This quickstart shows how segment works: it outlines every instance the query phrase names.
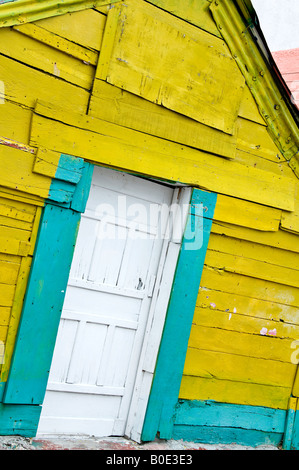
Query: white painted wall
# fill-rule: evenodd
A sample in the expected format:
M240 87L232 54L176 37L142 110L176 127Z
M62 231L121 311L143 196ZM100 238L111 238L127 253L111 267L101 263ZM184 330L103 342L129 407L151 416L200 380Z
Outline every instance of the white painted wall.
M252 0L252 3L257 13L266 40L271 52L289 49L298 48L299 46L299 0Z

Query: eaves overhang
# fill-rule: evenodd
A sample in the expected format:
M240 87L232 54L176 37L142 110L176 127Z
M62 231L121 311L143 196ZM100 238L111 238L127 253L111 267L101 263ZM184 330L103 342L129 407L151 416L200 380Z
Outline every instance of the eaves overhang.
M250 0L212 0L210 9L219 31L227 44L249 87L263 117L267 124L267 128L272 138L298 178L299 176L299 113L291 94L273 58L259 24L258 18Z

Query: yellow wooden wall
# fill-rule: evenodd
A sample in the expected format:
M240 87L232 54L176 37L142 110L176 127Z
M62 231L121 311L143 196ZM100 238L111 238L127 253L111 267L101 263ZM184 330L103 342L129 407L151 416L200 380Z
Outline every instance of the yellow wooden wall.
M30 237L33 221L49 191L53 169L37 173L36 148L83 157L89 161L174 182L184 183L218 193L218 200L188 350L180 394L180 398L205 400L286 408L297 366L291 363L292 344L298 337L299 278L298 273L299 196L297 178L270 136L265 122L237 65L215 24L209 9L210 0L198 0L195 9L193 0L182 2L175 0L130 0L99 8L80 11L0 30L0 79L5 83L5 103L0 105L0 184L6 192L0 237ZM21 302L14 295L16 285L22 284L21 257L16 253L6 253L0 259L8 274L7 301L0 300L0 339L6 337L13 303ZM25 202L16 190L35 198L32 203ZM9 207L15 215L7 219Z

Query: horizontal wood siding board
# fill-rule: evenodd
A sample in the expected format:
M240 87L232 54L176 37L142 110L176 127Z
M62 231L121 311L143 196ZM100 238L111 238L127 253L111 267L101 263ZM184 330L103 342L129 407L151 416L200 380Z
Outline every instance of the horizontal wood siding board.
M175 424L181 425L202 426L209 426L233 428L238 428L268 432L283 433L285 428L286 411L262 407L258 407L242 405L236 405L224 403L219 403L211 401L199 401L179 400L176 411Z
M299 308L299 293L297 288L290 286L278 284L270 281L265 281L260 279L237 274L215 269L205 266L202 277L201 288L205 288L215 289L216 286L217 290L229 293L234 295L236 294L243 295L250 298L270 301L275 303L288 305Z
M4 398L5 403L28 404L41 404L43 400L57 332L74 247L80 215L79 213L48 204L44 211L37 243L37 248L32 267L15 348Z
M58 77L65 81L87 90L91 87L95 71L95 67L79 60L49 46L37 41L30 37L24 35L15 30L11 30L8 28L0 28L1 54L12 58L17 61L22 63L31 68L37 69L53 76Z
M159 430L161 438L170 438L172 430L174 408L177 402L187 346L203 265L211 227L211 219L205 218L201 219L191 214L190 210L185 234L178 262L161 343L151 392L142 433L141 439L145 441L154 439ZM203 236L201 248L197 250L190 249L186 235L194 218L203 221L203 227L200 223L196 232L196 239L202 237L201 230L203 230ZM198 200L200 204L204 200L209 209L209 214L212 218L216 200L216 194L200 195L201 191L194 189L190 207Z
M25 142L29 142L29 137L25 138L29 133L31 118L28 114L28 108L33 109L37 99L46 99L59 106L62 102L65 109L72 109L77 112L85 113L87 108L90 92L47 73L41 70L38 70L18 61L0 54L0 71L1 79L5 84L5 92L7 99L2 106L3 113L7 108L10 113L9 115L14 119L18 130L18 135L22 132L21 136L26 135L18 141ZM9 136L4 134L5 138Z
M27 437L35 437L37 429L41 410L41 406L19 405L9 405L0 403L0 431L1 435L19 435ZM0 389L1 392L1 386Z
M283 437L283 433L267 433L262 431L248 430L232 428L197 426L192 426L174 425L173 439L212 444L235 444L254 447L262 445L269 445L278 446L282 441Z
M244 382L228 379L217 379L216 377L208 378L183 375L180 390L179 398L187 400L210 400L234 404L268 407L285 410L288 408L288 403L292 390L292 386L286 387Z
M225 134L218 130L195 121L192 119L158 105L150 102L138 96L107 83L102 80L95 79L94 83L88 112L91 116L148 134L212 153L228 158L233 159L236 153L236 137Z
M92 120L88 117L76 114L66 113L52 107L48 104L38 103L32 122L30 142L32 146L41 146L55 151L85 158L93 163L99 163L130 171L164 179L199 186L209 191L223 193L269 206L289 210L294 210L295 180L252 168L193 149L97 119Z

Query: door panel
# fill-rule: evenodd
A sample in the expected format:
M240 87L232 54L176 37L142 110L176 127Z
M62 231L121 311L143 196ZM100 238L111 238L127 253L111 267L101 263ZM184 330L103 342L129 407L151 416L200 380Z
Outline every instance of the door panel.
M97 167L94 172L91 189L86 211L82 216L51 368L38 434L83 433L99 435L123 435L124 431L146 324L151 303L158 268L168 222L169 210L173 195L173 189L159 184L118 172Z

